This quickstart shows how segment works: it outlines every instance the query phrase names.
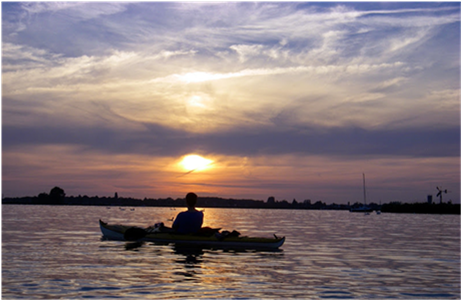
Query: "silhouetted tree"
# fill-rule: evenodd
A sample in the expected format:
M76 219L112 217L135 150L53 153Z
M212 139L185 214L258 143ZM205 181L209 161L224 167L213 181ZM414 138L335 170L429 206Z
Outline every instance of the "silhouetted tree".
M58 187L53 187L55 188L51 189L49 196L50 200L51 203L58 204L62 203L64 200L65 194L64 190Z
M46 193L40 193L38 196L38 203L43 204L48 204L49 202L49 195Z
M280 201L279 204L280 205L286 207L290 206L289 205L289 202L288 201L284 199L285 200Z
M318 202L315 202L314 206L317 208L323 208L321 207L326 206L326 204L321 201L316 201Z

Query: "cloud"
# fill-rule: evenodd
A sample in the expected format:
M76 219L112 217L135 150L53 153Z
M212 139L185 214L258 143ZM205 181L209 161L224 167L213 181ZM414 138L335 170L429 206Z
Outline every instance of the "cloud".
M81 19L85 20L118 13L125 11L128 4L116 2L101 3L83 2L25 2L21 4L22 9L30 15L38 14L51 13L56 14L57 12L61 12L65 14L69 17Z
M46 67L53 64L53 60L59 59L62 55L50 53L46 50L29 47L26 45L20 45L9 43L2 43L2 59L4 63L2 65L2 72L20 72L24 70Z
M135 122L156 123L168 127L196 132L213 131L223 131L243 124L254 125L271 124L274 117L291 107L295 108L294 114L286 119L296 125L308 124L304 120L327 126L341 126L356 120L357 125L364 127L390 124L399 117L417 113L415 108L419 102L421 110L425 109L434 110L433 99L423 95L414 99L394 95L403 92L401 84L405 78L396 74L405 74L410 84L413 73L405 62L373 64L352 64L275 67L244 69L226 73L197 71L181 73L173 73L186 68L177 66L184 58L195 59L198 53L194 50L162 51L158 53L128 52L114 51L106 56L86 56L70 58L55 55L39 49L21 47L7 43L5 53L8 64L3 76L4 94L25 104L43 100L42 110L48 108L68 117L77 108L81 111L96 101L123 119ZM192 106L191 99L195 99L204 106ZM447 119L445 123L459 123L459 119ZM358 103L376 105L359 108ZM455 112L453 108L448 107L445 112ZM15 106L15 102L7 102L8 106ZM428 123L437 118L429 116ZM453 104L458 104L458 98L454 98ZM414 90L407 86L408 94ZM91 119L99 119L97 115L92 115ZM149 66L158 66L153 71ZM9 123L10 119L6 117L4 122ZM73 120L82 119L76 115ZM394 101L386 99L394 96ZM52 102L60 102L58 107ZM292 90L285 89L289 84ZM416 91L422 95L422 89ZM164 76L169 70L171 74Z
M459 145L460 127L446 128L391 129L375 129L369 130L356 127L324 127L314 126L282 127L277 123L274 127L252 128L244 127L227 132L198 134L193 134L187 131L175 130L153 124L136 124L132 122L108 117L106 122L95 126L91 123L86 126L60 124L60 118L50 120L45 113L44 119L49 121L47 126L37 126L33 128L19 125L3 125L4 150L8 150L17 146L34 145L53 145L62 144L97 150L110 154L150 154L179 156L200 150L207 153L232 155L287 154L331 155L338 157L384 156L389 155L422 157L429 156L458 156L460 150ZM93 114L109 116L110 112L97 114L97 110L92 110Z

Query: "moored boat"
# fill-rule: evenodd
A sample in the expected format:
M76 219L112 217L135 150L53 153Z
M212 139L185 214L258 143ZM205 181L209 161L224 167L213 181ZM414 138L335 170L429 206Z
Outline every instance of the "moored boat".
M360 206L358 207L353 207L348 210L351 212L362 212L366 213L373 212L373 209L367 206Z
M368 213L373 212L373 209L370 207L366 205L366 192L365 179L365 175L363 172L363 185L364 201L364 205L356 207L351 207L349 211L352 212L359 212Z
M180 234L168 231L164 231L153 228L142 228L134 226L111 224L106 223L100 220L100 228L104 238L108 240L131 241L144 241L165 244L170 244L194 246L226 247L229 248L258 248L273 249L278 248L283 245L286 237L278 237L274 234L274 238L251 237L235 235L227 236L217 232L199 235L192 235Z

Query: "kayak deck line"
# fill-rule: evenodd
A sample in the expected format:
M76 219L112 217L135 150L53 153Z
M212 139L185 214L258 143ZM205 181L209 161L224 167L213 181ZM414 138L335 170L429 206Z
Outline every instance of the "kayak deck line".
M100 220L99 222L101 231L104 238L108 240L127 241L143 241L167 244L177 244L199 246L227 247L248 248L269 248L274 249L282 246L285 240L285 237L278 237L274 234L274 238L252 237L242 236L234 236L222 238L218 237L214 234L208 236L181 234L169 232L162 232L154 230L150 228L143 229L139 227L133 226L116 224L112 225L104 222ZM136 229L140 230L141 237L137 238L126 238L126 231L130 229L132 230Z

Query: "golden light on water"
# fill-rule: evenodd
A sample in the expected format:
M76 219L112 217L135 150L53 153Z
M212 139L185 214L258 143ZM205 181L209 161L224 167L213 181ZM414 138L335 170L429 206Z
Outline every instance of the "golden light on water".
M180 164L185 170L190 171L199 171L204 170L211 167L212 162L214 161L195 154L191 154L189 155L184 156L180 163Z

